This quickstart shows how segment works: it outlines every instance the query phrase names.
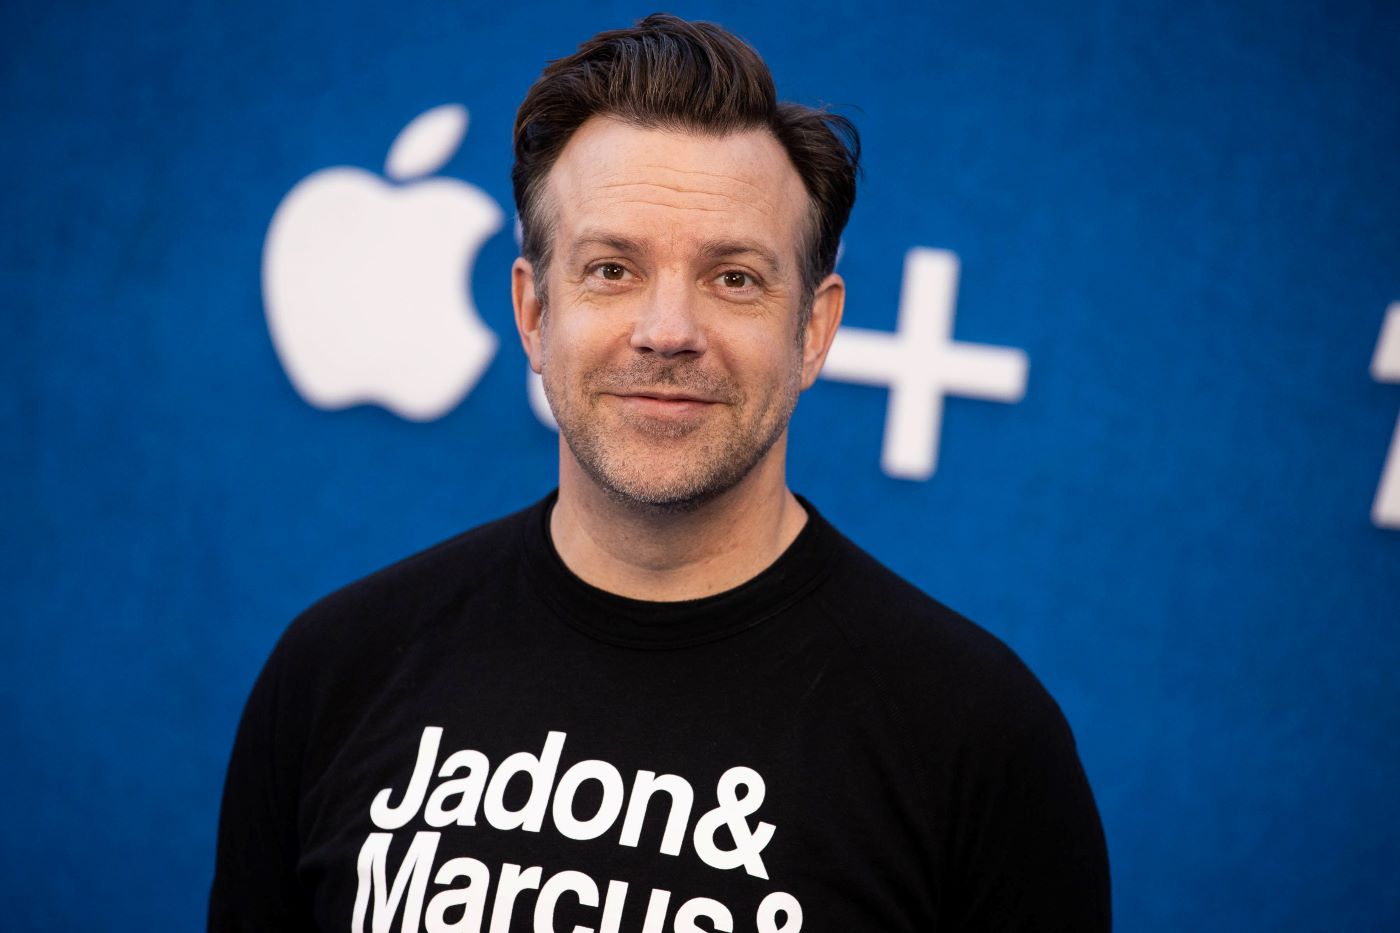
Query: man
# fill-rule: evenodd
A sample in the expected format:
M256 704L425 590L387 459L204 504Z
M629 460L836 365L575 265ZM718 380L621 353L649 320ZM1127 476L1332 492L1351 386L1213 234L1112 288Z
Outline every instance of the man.
M1032 675L995 639L892 575L838 533L785 485L786 428L798 394L815 380L841 318L845 284L831 270L854 195L856 134L841 118L775 100L772 78L754 51L720 28L659 15L592 40L546 69L518 112L514 180L524 244L511 279L519 333L561 428L559 490L534 507L443 543L321 601L288 629L255 687L239 730L225 792L209 926L214 930L725 931L1107 930L1108 871L1098 817L1063 717Z

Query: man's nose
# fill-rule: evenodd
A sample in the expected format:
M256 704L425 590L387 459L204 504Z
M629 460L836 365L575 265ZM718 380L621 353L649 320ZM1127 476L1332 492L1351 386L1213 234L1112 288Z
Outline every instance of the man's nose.
M646 293L632 332L631 346L641 352L651 352L667 357L690 353L699 354L704 352L706 345L705 333L699 318L701 297L693 284L682 276L658 276Z

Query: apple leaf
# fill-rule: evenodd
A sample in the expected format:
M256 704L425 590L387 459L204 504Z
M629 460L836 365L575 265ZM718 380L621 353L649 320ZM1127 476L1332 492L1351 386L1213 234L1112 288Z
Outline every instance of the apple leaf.
M385 165L385 174L394 180L403 182L431 174L441 168L456 151L467 130L468 110L460 104L444 104L429 110L415 118L400 132L390 148Z

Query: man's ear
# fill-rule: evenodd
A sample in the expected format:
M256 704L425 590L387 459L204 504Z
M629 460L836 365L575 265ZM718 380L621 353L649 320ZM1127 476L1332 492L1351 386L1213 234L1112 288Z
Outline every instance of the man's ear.
M512 266L512 296L516 326L531 369L537 374L541 372L543 349L542 341L543 305L536 293L534 273L531 263L521 257L517 257Z
M817 378L841 321L844 305L845 291L844 280L834 272L820 283L814 293L811 312L806 327L803 346L802 390L810 388Z

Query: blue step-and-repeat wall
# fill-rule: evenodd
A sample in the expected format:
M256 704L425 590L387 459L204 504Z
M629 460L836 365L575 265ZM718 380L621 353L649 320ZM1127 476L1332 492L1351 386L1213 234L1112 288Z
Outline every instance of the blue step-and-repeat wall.
M1123 931L1400 930L1400 4L1146 0L1136 3L685 3L673 12L727 23L767 56L785 97L830 105L858 122L867 151L865 179L840 258L851 299L829 372L801 401L793 429L790 481L861 545L1010 643L1046 681L1072 721L1109 835L1118 926ZM304 605L362 573L540 496L553 485L557 439L538 414L512 324L507 269L516 252L508 177L512 113L540 67L590 35L651 11L618 3L16 3L0 7L0 435L4 617L0 655L1 926L8 930L190 930L202 924L223 770L243 698L283 626Z

